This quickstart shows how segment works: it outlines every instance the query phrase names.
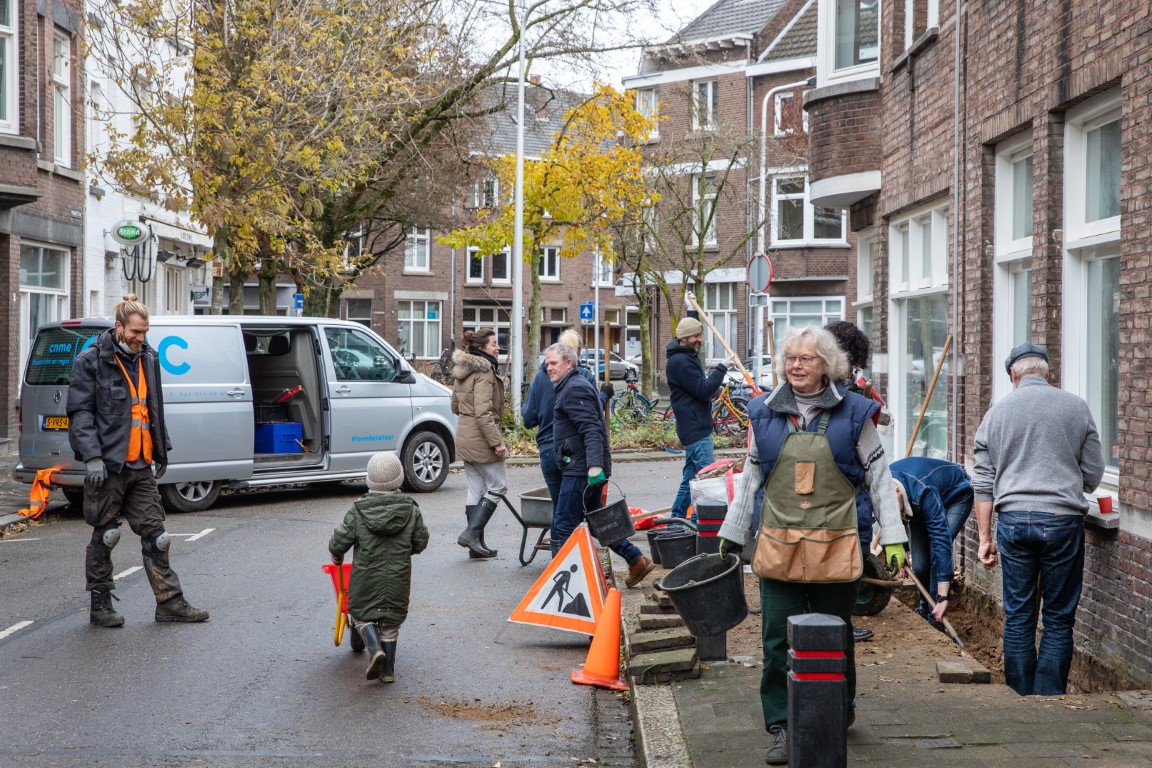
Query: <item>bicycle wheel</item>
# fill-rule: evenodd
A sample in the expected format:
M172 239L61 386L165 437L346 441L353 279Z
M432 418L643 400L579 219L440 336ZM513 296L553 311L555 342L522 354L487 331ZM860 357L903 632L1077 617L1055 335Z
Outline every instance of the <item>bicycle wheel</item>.
M741 398L727 398L716 403L712 412L714 433L739 437L747 436L749 421L747 414L747 402Z
M645 398L632 390L627 390L612 400L610 412L613 419L623 424L639 424L648 420L650 413L650 406Z

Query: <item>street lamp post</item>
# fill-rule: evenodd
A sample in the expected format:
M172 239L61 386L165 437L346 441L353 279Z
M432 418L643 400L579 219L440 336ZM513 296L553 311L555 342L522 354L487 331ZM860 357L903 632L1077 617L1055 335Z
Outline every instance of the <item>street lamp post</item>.
M519 60L514 199L514 231L512 247L513 263L513 298L509 337L513 412L514 419L519 423L521 419L521 406L524 375L524 343L523 336L526 325L524 317L523 296L524 263L523 246L524 123L525 81L525 52L524 39L528 17L533 10L544 4L548 0L537 0L525 8L519 20L518 55Z

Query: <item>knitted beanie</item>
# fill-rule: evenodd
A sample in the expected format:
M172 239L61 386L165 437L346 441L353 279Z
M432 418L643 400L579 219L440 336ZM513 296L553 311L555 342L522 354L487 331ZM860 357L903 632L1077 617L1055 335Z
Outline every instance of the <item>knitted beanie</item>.
M404 476L402 465L396 454L391 452L381 452L373 455L369 460L367 467L367 483L369 491L387 493L397 490L403 482Z

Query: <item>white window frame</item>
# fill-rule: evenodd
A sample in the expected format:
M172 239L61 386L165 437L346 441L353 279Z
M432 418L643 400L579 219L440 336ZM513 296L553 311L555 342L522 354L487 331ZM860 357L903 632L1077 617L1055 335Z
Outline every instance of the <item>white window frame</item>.
M501 351L497 359L506 360L510 336L510 309L496 305L476 304L465 303L462 308L463 328L468 329L490 328L496 332Z
M703 246L716 246L718 242L717 237L717 191L714 183L712 191L708 194L703 193L702 188L706 180L711 179L715 182L716 176L708 173L698 173L691 176L693 203L693 226L692 237L693 245L699 245L701 233L703 237ZM707 229L702 228L704 219L708 219ZM710 210L707 214L703 210L705 206L710 206Z
M430 273L431 232L429 228L412 226L408 228L405 240L404 261L404 273Z
M70 315L69 308L71 261L71 254L68 250L23 240L20 244L19 263L19 357L21 368L21 381L23 377L23 370L33 338L40 323L67 319ZM59 256L59 284L54 286L35 285L25 281L26 274L23 268L23 260L26 249L39 252L38 256L42 263L45 252L53 252ZM35 294L40 302L46 302L48 312L34 324L30 315L32 298Z
M541 249L539 265L539 275L541 282L560 282L560 263L561 259L559 255L560 248L557 246L545 246Z
M947 295L949 286L947 266L949 255L949 205L946 200L915 209L889 221L888 355L890 411L893 415L893 441L896 446L906 445L912 425L904 423L901 417L909 408L912 395L900 384L909 373L904 370L904 353L908 341L906 330L908 300L931 295ZM943 376L937 387L943 386L946 399L954 396L947 378ZM930 377L934 361L926 359L921 364L926 368L921 375ZM928 253L923 252L926 244L932 250ZM925 274L925 265L931 270Z
M768 309L768 313L773 321L773 331L776 347L779 351L785 331L792 325L792 318L798 315L809 316L812 312L800 312L794 309L794 305L801 302L821 302L821 306L819 326L823 327L831 322L844 319L845 301L844 296L829 295L805 296L771 297ZM781 306L785 307L784 311L778 311Z
M1031 313L1030 300L1026 306L1019 306L1016 297L1022 281L1030 281L1033 234L1014 239L1014 223L1021 212L1017 211L1014 191L1020 169L1017 165L1033 156L1032 134L1027 132L998 144L995 153L995 212L994 239L995 267L993 281L993 361L1003 360L1011 348L1032 338L1030 333L1023 339L1017 329L1022 323L1029 326ZM1007 376L993 376L993 400L999 399L1011 391L1012 385ZM1025 215L1032 216L1032 210Z
M475 247L468 247L467 252L468 260L466 264L465 275L465 280L466 284L483 284L486 273L486 257L480 253L479 248ZM479 262L479 276L472 275L472 264L475 260Z
M19 132L19 109L18 52L19 48L18 7L18 0L0 0L0 18L6 17L7 23L0 24L0 91L0 133L15 134Z
M714 326L733 350L738 350L739 297L742 290L747 289L744 283L726 282L722 283L704 283L704 309ZM710 363L723 361L727 356L712 330L705 327L704 347L706 360Z
M904 50L910 48L915 41L917 36L915 28L915 6L919 0L904 0ZM926 8L925 31L939 26L939 0L926 0Z
M857 242L857 306L871 303L874 299L874 292L873 275L875 260L875 252L878 236L877 232L873 229L858 235Z
M771 243L773 247L806 247L815 245L828 246L847 246L847 218L844 211L840 210L840 236L836 238L815 238L815 208L810 201L810 184L807 175L802 171L785 171L773 176L771 187L772 200L771 207ZM780 236L779 226L778 203L783 200L803 200L803 233L801 238L784 240ZM781 194L778 190L778 182L803 178L803 192Z
M1122 97L1119 87L1068 112L1065 125L1065 164L1064 207L1065 245L1069 248L1078 248L1118 238L1121 226L1120 215L1091 222L1086 221L1085 211L1086 199L1086 189L1087 137L1089 132L1122 117Z
M652 126L648 134L648 141L654 141L659 139L659 104L657 88L642 88L635 91L635 108L638 113L652 121Z
M836 53L838 10L837 5L839 0L818 0L817 84L819 88L836 83L876 77L880 76L879 55L883 42L881 35L880 13L877 11L877 56L875 60L841 68L836 68ZM862 0L855 0L857 9ZM878 6L880 0L874 0Z
M494 285L510 285L512 281L512 257L511 250L506 247L501 251L492 255L490 272L491 276L490 284ZM496 277L497 267L501 265L504 267L504 271L505 277L499 278Z
M71 168L72 162L72 116L72 67L71 38L67 33L57 30L53 36L53 59L52 72L53 94L53 138L54 162L58 165Z
M794 105L790 108L799 110L801 127L804 134L809 133L808 116L807 112L799 104L798 93L794 91L784 91L774 95L774 137L786 137L794 134L794 128L789 126L785 120L787 108L786 103L790 102Z
M443 334L443 306L440 300L398 300L397 307L398 340L403 341L399 336L399 324L405 324L405 333L410 346L406 351L409 355L414 354L418 359L433 360L439 357ZM415 330L418 326L423 340L419 350L411 343L415 336ZM403 316L406 310L409 316ZM417 316L418 311L423 315Z
M719 100L718 95L718 79L710 79L692 81L692 125L694 131L714 131L718 125ZM704 93L702 98L702 89Z
M362 296L355 297L347 297L344 301L344 309L345 315L344 319L358 323L367 328L371 329L372 323L372 305L373 301L371 296ZM367 315L359 315L360 307L367 306ZM354 305L358 310L355 314L353 311Z
M601 254L598 250L594 252L592 282L594 287L598 284L602 288L614 287L615 281L614 264L611 260L602 258Z

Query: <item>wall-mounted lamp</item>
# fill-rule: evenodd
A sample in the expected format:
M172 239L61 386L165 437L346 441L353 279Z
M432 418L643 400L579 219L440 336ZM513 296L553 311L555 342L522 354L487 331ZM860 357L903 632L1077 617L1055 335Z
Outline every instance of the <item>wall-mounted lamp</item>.
M188 258L185 263L188 268L198 268L203 266L206 262L205 260L197 256L193 256Z
M158 250L156 253L156 260L161 263L166 262L178 256L176 252L165 250Z

